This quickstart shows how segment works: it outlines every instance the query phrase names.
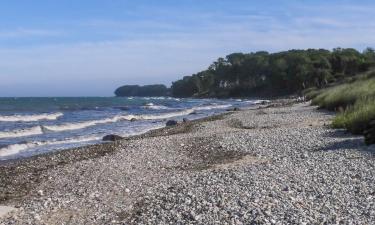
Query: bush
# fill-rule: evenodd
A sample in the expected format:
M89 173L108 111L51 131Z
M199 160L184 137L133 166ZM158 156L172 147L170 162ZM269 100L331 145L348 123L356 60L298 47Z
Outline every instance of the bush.
M343 112L336 116L332 124L333 128L346 128L351 132L355 134L363 134L364 130L372 120L375 120L375 100L374 96L369 98L363 98L357 101L354 105L349 107Z

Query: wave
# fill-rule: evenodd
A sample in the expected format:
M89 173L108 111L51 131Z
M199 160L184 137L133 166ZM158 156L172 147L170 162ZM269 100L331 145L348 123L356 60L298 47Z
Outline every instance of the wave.
M227 104L225 105L213 105L201 106L193 107L194 110L206 110L219 109L223 109L231 107L233 105Z
M121 120L127 120L127 116L115 116L115 117L98 120L86 121L85 122L69 123L58 125L42 126L43 130L48 131L58 132L62 131L73 130L82 129L87 127L94 126L99 124L112 123L117 122Z
M23 129L16 130L10 131L6 131L0 132L0 138L12 138L28 136L34 135L43 134L43 132L42 127L38 126L35 126L35 127Z
M247 101L244 102L248 103L257 104L262 104L269 103L272 101L266 100L251 100Z
M169 107L161 105L154 105L153 103L149 103L144 106L141 107L145 109L160 110L165 110L170 109Z
M60 112L57 113L48 114L46 113L42 114L30 115L22 115L4 116L0 116L0 121L3 122L27 122L43 120L55 120L64 115Z
M8 145L4 147L0 148L0 157L5 157L17 154L27 149L34 148L39 146L50 145L71 144L75 143L86 142L101 140L101 137L95 136L90 136L86 137L82 137L70 139L61 140L43 141L27 142Z
M140 115L131 115L133 114L125 115L120 115L110 118L103 119L99 120L95 120L82 122L73 123L69 123L58 125L41 126L42 131L58 132L65 131L83 129L92 126L109 123L114 123L123 120L147 120L166 119L168 118L181 116L190 114L191 113L195 111L193 109L189 109L187 110L186 110L175 112L160 114L154 114L146 115L148 114Z
M158 114L142 115L131 115L123 116L123 118L125 118L128 120L136 119L137 120L151 120L164 119L181 116L187 115L192 113L196 110L192 109L188 109L184 110L175 112Z

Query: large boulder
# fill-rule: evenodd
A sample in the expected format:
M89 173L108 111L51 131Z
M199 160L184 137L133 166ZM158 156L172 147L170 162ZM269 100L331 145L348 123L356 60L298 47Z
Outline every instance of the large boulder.
M372 121L371 121L367 127L364 132L365 139L365 143L368 145L375 144L375 120L374 120Z
M176 120L169 120L166 122L166 126L174 126L178 124Z
M109 135L104 136L102 140L105 141L116 141L121 140L124 138L118 135L112 134L111 134Z

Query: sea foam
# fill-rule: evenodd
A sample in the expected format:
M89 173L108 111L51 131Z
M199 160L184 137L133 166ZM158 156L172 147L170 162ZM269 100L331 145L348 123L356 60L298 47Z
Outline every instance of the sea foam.
M4 116L0 116L0 122L19 122L17 121L23 122L27 122L45 120L55 120L64 115L60 112L57 113L55 113L47 114L47 113L31 115L20 115Z
M122 117L125 118L128 120L136 119L137 120L156 120L165 119L187 115L192 113L196 110L192 109L185 109L187 110L183 110L169 113L153 114L134 115L130 115L124 116Z
M83 122L69 123L58 125L43 126L43 129L46 131L51 131L58 132L70 130L74 130L81 129L100 124L111 123L117 122L121 120L125 120L128 118L125 116L115 116L115 117L98 120L87 121Z
M201 106L193 107L194 110L206 110L219 109L223 109L231 107L233 105L227 104L223 105L213 105Z
M38 141L33 142L29 142L13 144L0 148L0 157L6 157L17 154L28 149L33 148L40 146L49 145L50 145L71 144L83 142L87 142L101 140L101 137L95 136L89 136L85 137L81 137L69 139L60 140L42 141L38 142Z
M41 127L40 126L36 126L34 127L23 129L21 129L9 131L4 131L0 132L0 138L12 138L28 136L34 135L43 134L43 131Z

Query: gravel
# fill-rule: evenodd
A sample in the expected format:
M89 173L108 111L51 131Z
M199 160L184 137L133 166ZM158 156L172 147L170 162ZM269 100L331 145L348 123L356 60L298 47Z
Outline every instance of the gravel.
M243 110L197 122L191 121L141 136L108 144L94 146L36 157L0 166L1 190L4 194L0 203L16 207L0 224L189 224L375 224L375 169L374 146L366 147L362 137L348 134L342 130L333 130L328 126L333 115L306 104L288 106Z

